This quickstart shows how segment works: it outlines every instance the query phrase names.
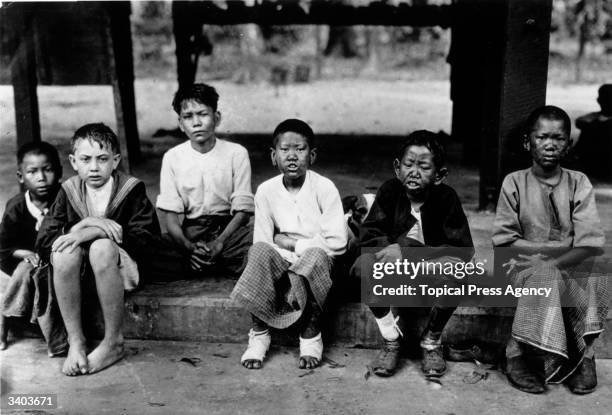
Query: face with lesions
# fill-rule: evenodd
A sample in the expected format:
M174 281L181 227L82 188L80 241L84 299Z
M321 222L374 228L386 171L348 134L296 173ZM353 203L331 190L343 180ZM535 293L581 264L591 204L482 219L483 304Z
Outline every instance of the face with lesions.
M75 144L74 149L74 153L69 155L70 163L81 179L85 181L90 187L97 188L102 187L109 179L114 171L118 166L121 158L119 154L115 154L110 145L108 145L86 138L80 138Z
M295 132L286 132L279 135L275 147L271 149L271 157L273 165L276 166L285 177L293 180L298 179L305 175L311 165L315 162L316 156L316 149L310 147L307 138Z
M60 174L56 170L46 154L26 153L24 156L17 172L17 176L20 183L38 200L43 199L49 195L58 184Z
M178 117L179 127L187 136L194 143L202 144L214 136L216 127L218 126L221 116L219 112L214 110L209 106L194 100L183 101L180 113Z
M533 163L547 170L553 169L557 167L569 149L570 145L570 140L562 120L544 118L540 117L535 124L531 131L525 139L524 148L529 151L532 157Z
M429 187L442 181L446 173L446 169L438 169L435 164L433 155L428 147L421 145L412 145L407 147L401 160L397 159L394 162L394 168L396 176L404 186L408 194L418 195L426 191Z

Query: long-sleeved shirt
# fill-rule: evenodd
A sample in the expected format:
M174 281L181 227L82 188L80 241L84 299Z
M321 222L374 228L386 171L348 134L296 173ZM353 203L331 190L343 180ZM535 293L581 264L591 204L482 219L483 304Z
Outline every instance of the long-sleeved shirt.
M511 173L505 177L500 193L494 225L492 240L494 246L507 246L519 239L536 242L563 241L570 247L603 247L605 240L595 202L593 187L584 173L567 169L562 169L560 181L553 187L540 182L529 168Z
M217 139L214 148L206 153L201 153L192 148L191 143L187 141L167 151L163 157L160 175L160 192L156 204L157 208L181 214L185 214L186 218L193 219L209 215L230 215L238 211L253 213L253 197L251 183L251 168L247 150L239 144L229 142L224 140Z
M322 248L329 256L333 257L344 253L347 245L347 229L339 193L332 181L312 171L308 171L304 182L298 193L292 194L286 189L283 183L283 174L263 182L258 188L255 197L255 213L254 242L262 241L270 244L288 261L292 263L309 248L314 247ZM274 237L275 233L283 233L297 240L294 252L281 248L274 243Z

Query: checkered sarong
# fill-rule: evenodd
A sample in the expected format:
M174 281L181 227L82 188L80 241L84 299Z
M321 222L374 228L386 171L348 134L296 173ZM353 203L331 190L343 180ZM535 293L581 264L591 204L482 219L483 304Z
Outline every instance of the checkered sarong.
M262 242L257 242L249 250L247 265L231 294L232 299L270 326L279 329L287 328L296 322L301 316L307 303L309 290L319 306L323 307L332 283L330 275L331 271L332 261L322 249L316 248L307 249L294 265L287 261L269 244Z
M512 334L515 339L547 352L544 361L544 372L546 380L550 383L559 383L572 373L582 360L586 347L584 336L602 333L607 316L609 295L606 275L587 273L580 275L575 270L561 271L551 264L527 269L511 275L511 283L515 288L520 286L528 288L547 287L552 288L550 296L524 296L519 298L512 329Z

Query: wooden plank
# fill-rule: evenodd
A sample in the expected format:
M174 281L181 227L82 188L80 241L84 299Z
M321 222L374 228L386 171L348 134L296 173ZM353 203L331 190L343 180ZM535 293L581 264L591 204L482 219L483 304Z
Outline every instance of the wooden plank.
M135 101L134 80L131 34L129 15L129 3L109 3L107 10L107 20L106 31L108 43L109 69L113 93L117 123L117 133L120 143L120 148L123 159L123 167L126 171L131 172L131 166L140 159L140 149Z
M17 145L19 147L28 142L41 141L37 87L36 65L33 35L32 18L32 7L24 5L21 7L13 7L8 15L12 29L17 36L18 43L11 61L11 77L14 93L14 101L16 121Z
M529 165L529 156L521 150L521 135L523 123L531 111L545 103L548 64L549 40L552 0L505 0L498 3L504 7L502 25L502 44L492 44L485 51L489 57L486 62L486 75L483 81L485 92L483 132L481 136L480 188L479 203L481 209L491 210L495 208L502 180L508 172ZM494 40L497 33L493 31L487 31L487 36ZM495 54L498 49L502 54Z

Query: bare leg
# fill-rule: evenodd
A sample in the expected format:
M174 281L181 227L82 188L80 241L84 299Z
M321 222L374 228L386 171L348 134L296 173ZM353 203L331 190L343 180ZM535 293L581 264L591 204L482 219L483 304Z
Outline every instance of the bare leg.
M53 279L58 303L68 336L69 346L68 354L61 371L68 376L73 376L87 373L89 369L87 359L85 338L82 327L81 305L81 291L80 272L83 255L82 249L78 248L70 254L66 251L53 253L53 260L54 274Z
M5 350L7 347L8 328L7 324L8 324L7 318L3 315L0 314L0 350Z
M119 253L117 245L109 239L98 239L91 244L89 252L89 258L95 277L97 291L102 310L105 328L103 341L87 356L89 363L89 373L95 373L113 364L122 358L124 353L122 330L124 299L124 287L118 264Z
M319 323L322 310L314 299L312 293L308 290L309 293L307 306L304 313L304 325L300 335L304 339L311 339L317 336L322 332ZM314 369L321 363L317 357L305 355L299 357L299 361L298 364L300 369Z

